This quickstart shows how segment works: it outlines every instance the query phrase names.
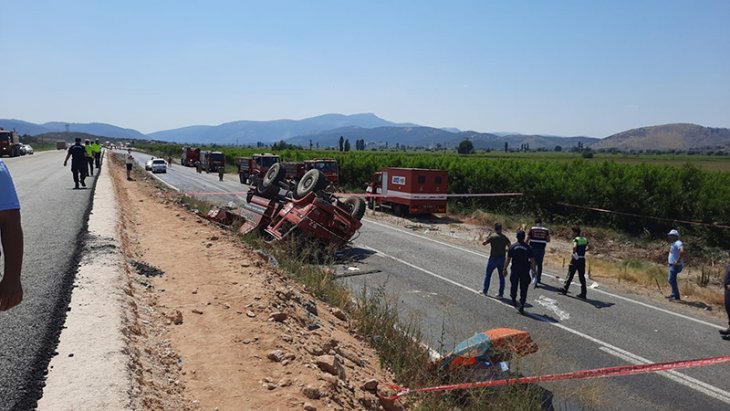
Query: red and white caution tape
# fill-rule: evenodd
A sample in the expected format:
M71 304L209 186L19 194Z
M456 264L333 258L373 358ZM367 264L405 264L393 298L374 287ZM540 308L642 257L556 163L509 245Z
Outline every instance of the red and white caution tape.
M674 219L657 217L617 211L598 208L585 206L575 205L566 203L558 202L557 204L568 207L583 209L587 210L620 215L656 220L661 221L668 221L685 224L692 225L698 225L711 227L724 228L730 229L730 225L717 224L683 220Z
M383 384L395 390L395 394L389 397L379 396L383 401L393 401L410 393L442 391L500 386L518 384L530 384L543 382L582 379L588 379L641 374L679 369L698 367L730 362L730 356L723 356L700 359L659 363L610 367L547 375L465 383L421 388L411 389L388 383Z

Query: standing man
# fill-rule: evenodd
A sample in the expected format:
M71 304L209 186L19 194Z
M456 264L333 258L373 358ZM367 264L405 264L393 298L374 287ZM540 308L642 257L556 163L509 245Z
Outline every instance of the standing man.
M488 236L488 238L481 244L485 245L489 244L491 246L490 253L486 269L486 273L483 285L483 294L487 296L493 270L496 269L499 277L499 291L497 295L499 298L503 298L505 283L503 269L505 266L505 255L510 245L510 241L502 232L502 226L499 222L494 225L495 233Z
M532 279L535 289L541 282L541 277L546 246L547 243L550 242L550 233L548 229L542 226L541 218L537 218L533 227L528 231L527 242L533 250L536 269L533 268Z
M88 162L88 171L87 175L92 176L93 176L93 163L94 159L93 150L90 140L87 139L84 146L85 150L86 161Z
M572 228L574 237L573 244L573 251L567 277L566 278L563 289L561 292L564 295L568 293L568 290L576 272L577 271L579 275L579 279L581 286L581 292L577 297L582 299L586 299L586 294L585 263L585 254L588 248L588 242L586 238L582 236L580 227L576 226Z
M24 245L19 202L12 178L4 162L0 159L0 241L2 248L0 255L4 252L4 271L0 285L0 311L5 311L17 305L22 301L23 293L21 281L21 275Z
M510 279L511 286L510 293L513 305L517 306L516 298L518 285L520 292L520 303L519 310L520 314L524 314L524 308L530 281L530 268L535 271L535 264L533 250L525 241L525 231L519 230L516 235L517 237L517 242L511 245L507 254L507 258L503 269L505 277L507 274L507 269L510 263L512 264Z
M131 175L131 171L133 167L134 162L134 158L131 153L131 149L129 149L127 154L125 163L126 167L127 175L127 180L130 181L132 180Z
M668 281L672 290L672 294L667 297L669 299L678 301L680 300L680 296L677 279L678 274L682 271L684 264L683 256L684 252L683 244L679 239L679 233L677 229L672 229L667 234L668 241L671 245L668 257L669 270Z
M64 167L66 166L69 158L71 158L71 169L75 185L75 189L79 189L79 183L84 187L86 187L85 180L88 168L86 157L86 150L84 146L80 144L81 140L80 138L75 138L75 144L69 147L67 155L64 161Z
M101 160L101 146L99 140L100 139L96 139L92 145L92 152L96 168L100 170Z
M723 283L724 293L724 303L726 311L728 318L728 324L730 325L730 261L729 261L724 277ZM723 339L730 341L730 326L725 330L720 330L720 335L721 333ZM730 256L730 248L727 251L729 258Z

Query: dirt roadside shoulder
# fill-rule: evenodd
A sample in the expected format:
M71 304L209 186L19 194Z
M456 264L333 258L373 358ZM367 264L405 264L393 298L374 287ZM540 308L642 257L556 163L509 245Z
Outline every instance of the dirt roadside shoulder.
M135 181L127 181L122 163L109 161L120 206L119 229L122 249L127 261L127 278L130 296L127 336L134 377L133 391L138 400L135 408L152 409L378 409L376 397L361 387L369 380L392 381L391 377L380 368L377 354L355 335L343 313L312 297L304 288L268 262L265 257L243 244L236 236L192 214L179 203L177 194L164 189L147 173L135 173Z

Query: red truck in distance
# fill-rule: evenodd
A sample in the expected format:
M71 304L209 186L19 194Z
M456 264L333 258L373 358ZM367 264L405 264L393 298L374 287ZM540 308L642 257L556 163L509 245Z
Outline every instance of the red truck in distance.
M225 155L221 152L200 151L200 156L201 170L207 172L216 171L220 167L225 167Z
M254 180L262 178L273 165L281 161L280 157L277 155L269 153L263 153L259 154L255 154L250 157L239 157L237 161L239 170L239 178L241 184L251 184Z
M16 157L21 155L21 145L18 134L14 131L6 130L0 128L0 157L7 155L11 157Z
M296 183L303 177L305 173L313 169L317 169L324 175L329 186L333 187L337 187L339 182L339 169L337 160L333 159L315 159L311 160L306 160L302 162L284 162L282 165L286 171L286 179Z
M392 209L395 214L400 216L422 214L445 213L447 205L448 179L448 171L427 169L386 167L381 171L374 173L366 191L366 201L369 208L373 209L378 206Z
M182 148L181 165L191 167L195 166L195 163L200 161L200 148L186 146Z

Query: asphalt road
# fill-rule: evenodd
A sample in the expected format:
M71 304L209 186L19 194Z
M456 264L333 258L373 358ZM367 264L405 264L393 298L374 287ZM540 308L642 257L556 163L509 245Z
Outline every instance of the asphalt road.
M462 248L376 221L365 219L361 232L349 254L353 261L338 268L339 273L376 272L344 279L354 290L383 288L391 299L396 302L404 318L415 318L420 325L427 343L440 352L448 352L454 345L478 332L491 328L506 327L528 330L539 346L540 351L516 363L525 374L535 375L623 365L683 360L726 355L730 354L730 345L720 339L717 332L723 325L673 303L656 303L643 297L623 295L603 285L588 290L588 301L558 294L560 282L554 278L553 267L547 267L544 279L547 286L529 291L527 315L520 316L508 301L480 295L487 255L483 250ZM608 378L589 383L574 381L543 384L556 393L554 405L559 409L600 409L685 410L689 409L724 410L730 406L730 366L726 364L661 373ZM244 188L233 175L226 176L226 181L219 183L216 175L199 174L193 169L176 165L166 173L156 176L181 190L221 203L244 201ZM493 295L497 289L497 277L495 273L490 290ZM146 156L135 152L136 159L144 161ZM579 291L576 283L571 288L573 296Z
M447 352L457 343L483 330L501 327L517 328L529 331L540 348L539 352L521 360L521 367L531 375L652 362L661 362L730 355L730 344L720 339L717 331L723 325L686 312L672 303L659 305L636 296L623 296L603 286L589 290L587 301L559 294L560 281L543 275L547 287L529 290L527 316L520 316L509 300L483 296L481 292L487 253L463 248L431 239L408 230L366 219L351 253L356 261L340 268L342 274L380 270L376 273L347 277L345 281L354 289L383 287L398 304L401 312L416 316L431 347ZM582 385L578 382L545 383L544 387L556 391L555 408L576 408L664 410L724 410L730 408L730 365L725 364L657 374L608 378L597 382L598 400L581 401L573 395L569 401L562 393ZM489 294L496 294L499 282L494 274ZM572 295L579 293L579 285L571 286ZM509 296L509 281L504 294Z
M174 163L172 167L168 167L166 173L157 173L153 175L179 191L193 194L208 201L221 205L225 205L229 202L239 203L245 200L245 192L249 187L240 183L239 178L237 174L226 174L223 181L219 181L218 173L198 173L194 167L186 167L179 164L179 159L173 159ZM147 154L135 151L132 154L139 166L144 167L145 162L153 157Z
M78 264L93 193L94 178L87 178L87 190L73 190L73 182L69 167L62 167L65 151L54 151L13 158L3 158L12 175L20 198L25 244L22 278L25 299L18 307L0 314L0 410L33 409L42 392L44 375L51 357L66 314L76 268Z

